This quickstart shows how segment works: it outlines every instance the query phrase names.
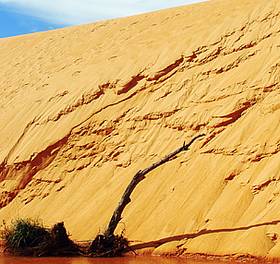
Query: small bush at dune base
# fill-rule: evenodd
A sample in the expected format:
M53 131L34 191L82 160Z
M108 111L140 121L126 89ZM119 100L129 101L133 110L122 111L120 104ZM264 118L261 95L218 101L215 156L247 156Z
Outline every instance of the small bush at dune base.
M129 241L122 235L113 235L107 236L103 235L99 235L93 240L88 248L83 250L69 238L63 222L55 224L52 228L49 229L44 227L40 222L30 219L17 219L9 227L4 224L4 229L1 235L5 245L5 251L12 255L23 256L43 257L56 256L77 256L82 255L92 257L115 257L122 256L129 248Z
M10 227L4 226L4 230L2 233L2 238L4 239L5 247L5 251L11 253L9 254L24 256L34 256L38 257L43 256L70 256L79 255L80 251L77 245L72 241L69 238L63 223L59 223L55 225L50 229L45 228L37 221L29 219L19 219L14 221Z
M6 251L16 255L30 255L31 248L36 248L41 246L51 239L50 234L39 222L34 220L28 219L18 219L12 223L11 227L6 226L2 234L2 238L4 239L5 243Z

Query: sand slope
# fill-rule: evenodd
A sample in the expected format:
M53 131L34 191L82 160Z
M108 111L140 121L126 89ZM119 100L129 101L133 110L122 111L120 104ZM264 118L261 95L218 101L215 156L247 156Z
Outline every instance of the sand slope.
M125 187L136 172L156 161L199 133L207 133L206 138L194 144L189 152L183 153L175 160L150 173L133 193L132 202L125 211L119 230L125 226L127 236L134 241L153 242L147 245L154 254L172 253L177 254L197 253L224 254L246 253L264 256L280 256L280 125L280 2L276 0L215 0L209 2L122 19L60 30L0 40L0 179L0 221L25 216L39 217L49 224L63 220L75 239L83 240L92 238L100 230L104 229Z

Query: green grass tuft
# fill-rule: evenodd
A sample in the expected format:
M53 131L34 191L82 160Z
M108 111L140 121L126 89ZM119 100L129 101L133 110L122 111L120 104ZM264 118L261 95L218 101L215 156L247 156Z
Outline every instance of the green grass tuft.
M29 219L18 219L11 223L13 224L9 227L5 226L2 236L5 242L6 250L14 254L19 255L25 255L25 251L28 256L28 249L38 247L44 243L45 243L51 239L50 233L47 229L42 226L42 224L35 220Z
M12 222L11 227L4 226L4 230L2 233L2 237L5 243L5 251L6 251L13 255L26 256L34 256L38 257L47 256L73 256L82 254L79 247L71 240L69 238L63 222L55 224L50 230L46 228L38 221L30 219L19 219Z

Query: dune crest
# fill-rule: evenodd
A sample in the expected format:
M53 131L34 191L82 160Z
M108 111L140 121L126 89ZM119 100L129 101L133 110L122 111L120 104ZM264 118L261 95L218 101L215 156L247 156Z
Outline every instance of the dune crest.
M152 164L200 133L207 133L206 137L176 159L149 174L132 195L132 201L126 209L119 230L125 228L128 239L142 243L142 250L160 254L182 255L191 253L222 254L251 254L257 256L280 257L280 126L280 61L280 2L276 0L216 0L122 19L105 21L88 25L0 40L0 86L0 218L7 221L18 216L39 217L49 225L62 220L75 239L80 240L93 239L99 230L104 230L124 190L136 172Z

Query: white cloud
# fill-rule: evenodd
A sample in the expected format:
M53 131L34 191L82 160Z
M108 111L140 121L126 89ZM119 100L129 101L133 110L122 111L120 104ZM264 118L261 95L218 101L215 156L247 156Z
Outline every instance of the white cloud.
M0 0L0 4L5 4L12 8L18 12L34 16L52 23L71 24L69 25L93 22L97 20L112 18L132 15L149 11L192 3L204 1L202 0L156 0L154 1L148 0L74 0Z

